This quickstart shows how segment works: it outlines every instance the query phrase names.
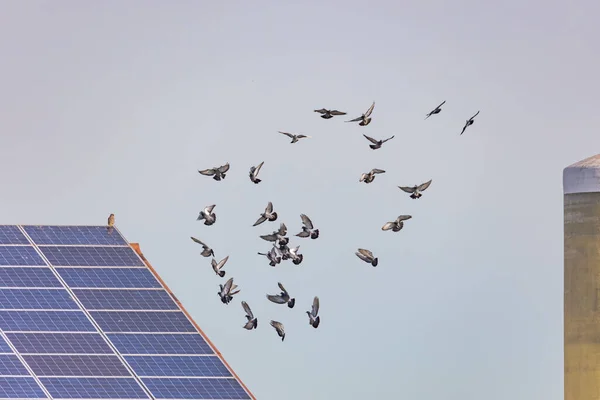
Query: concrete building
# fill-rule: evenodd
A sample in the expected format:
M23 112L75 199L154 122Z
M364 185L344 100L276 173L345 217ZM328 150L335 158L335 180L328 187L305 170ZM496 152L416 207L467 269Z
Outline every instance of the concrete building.
M600 400L600 154L575 163L565 168L563 172L564 214L564 395L565 400Z

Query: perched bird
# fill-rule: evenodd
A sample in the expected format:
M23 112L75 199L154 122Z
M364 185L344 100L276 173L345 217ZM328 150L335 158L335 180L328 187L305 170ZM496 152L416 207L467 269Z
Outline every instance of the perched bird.
M381 148L382 144L394 138L396 136L394 135L384 140L377 140L372 138L368 136L363 134L364 137L374 144L368 146L373 150Z
M385 170L377 169L372 169L370 172L366 173L362 173L359 182L363 182L363 181L367 184L372 182L375 178L375 175L387 172Z
M404 225L404 221L412 218L412 216L408 215L399 215L395 221L385 223L382 227L382 231L386 231L391 229L393 232L397 232L402 229Z
M359 117L356 118L345 122L353 122L362 121L358 124L361 126L365 126L369 124L371 122L372 118L369 117L373 111L375 105L375 101L373 103L367 111Z
M216 205L215 204L207 206L201 211L200 211L199 215L196 220L204 220L204 225L210 226L216 222L216 215L217 214L213 213L213 210Z
M316 328L319 326L320 322L320 316L318 316L319 308L319 299L316 295L313 300L312 308L311 311L306 311L309 317L309 324Z
M262 213L258 220L252 225L255 226L259 225L268 220L269 221L276 221L278 216L277 213L273 211L273 206L272 202L268 202L268 204L265 209L264 213Z
M255 318L248 304L244 301L241 302L241 303L244 310L246 314L247 321L245 325L243 327L248 330L256 329L257 327L257 318Z
M273 267L274 267L281 262L282 258L279 252L275 246L274 246L266 253L264 253L258 252L259 256L260 255L266 256L269 261L269 265Z
M272 320L271 319L270 324L276 331L279 337L281 337L281 340L284 341L285 336L284 325L281 323L277 321Z
M107 230L108 234L112 234L112 233L114 229L115 219L115 215L111 213L108 218L108 223Z
M286 249L285 254L287 258L292 259L293 264L298 265L303 261L303 255L298 253L299 249L300 246L296 246L295 248L290 248L286 246L285 245Z
M477 113L467 120L462 130L460 135L462 135L468 126L472 125L474 123L474 119L480 112L479 110Z
M412 199L417 199L423 196L421 192L425 191L430 185L432 181L433 180L430 180L426 182L419 185L416 185L412 187L407 187L397 186L406 193L410 193Z
M250 169L249 176L251 181L256 184L260 183L262 180L257 178L259 172L264 163L264 161L255 167L256 166L252 166Z
M433 110L427 114L426 115L425 120L429 118L432 115L437 114L441 112L441 106L443 106L444 105L446 101L444 101Z
M303 225L302 230L303 231L295 235L302 238L312 237L311 238L311 239L315 239L319 237L319 230L314 228L313 224L309 217L304 214L300 215Z
M221 277L225 276L225 271L221 270L228 260L229 256L226 256L226 257L217 263L217 261L213 258L211 262L211 265L214 272Z
M328 110L323 108L318 110L314 110L314 112L317 112L323 115L319 116L324 119L329 119L333 117L333 116L346 115L346 114L347 113L336 110Z
M378 264L378 258L374 257L373 253L371 251L364 249L359 248L358 250L355 254L362 260L366 262L371 264L375 268Z
M234 295L240 292L240 290L233 291L237 288L237 285L233 284L233 277L232 277L224 284L226 285L219 284L220 290L218 293L219 297L220 295L221 300L224 304L228 304L233 298L233 294Z
M289 294L282 284L278 283L279 287L282 291L280 295L271 295L267 294L266 296L270 301L275 303L278 304L287 304L289 308L293 308L295 304L295 298L290 298Z
M219 167L215 167L208 169L202 170L198 170L199 173L206 176L213 176L213 180L220 181L226 177L226 172L229 170L230 166L228 162L224 165Z
M299 141L299 139L304 138L311 138L311 136L309 136L302 134L298 135L285 132L278 131L278 132L287 136L291 138L293 140L289 143L295 143Z
M194 237L191 237L192 240L197 243L203 246L203 250L201 253L202 256L206 257L213 256L214 258L214 251L208 246L205 243Z
M266 241L273 242L277 242L280 247L287 245L289 242L289 238L285 236L287 233L287 228L285 224L281 222L279 230L275 231L271 234L267 235L262 235L259 237Z

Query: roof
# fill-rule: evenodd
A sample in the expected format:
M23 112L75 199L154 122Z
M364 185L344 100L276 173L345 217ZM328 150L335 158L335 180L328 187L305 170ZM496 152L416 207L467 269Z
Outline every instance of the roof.
M566 167L563 171L563 194L584 193L589 193L600 192L600 154L592 156Z
M115 226L58 226L0 225L0 398L137 399L255 399L224 359L148 262L136 243L128 243Z

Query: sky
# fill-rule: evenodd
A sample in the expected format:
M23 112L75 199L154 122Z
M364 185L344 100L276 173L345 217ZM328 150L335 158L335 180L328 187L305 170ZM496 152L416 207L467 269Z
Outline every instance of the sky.
M116 214L116 225L130 242L139 242L142 251L257 399L343 399L388 398L464 400L557 400L563 398L563 167L600 152L598 25L596 19L600 6L594 1L506 1L495 3L470 0L389 1L215 2L139 0L94 2L29 0L0 3L0 220L2 224L61 224L104 225L110 212ZM258 254L271 246L260 238L285 222L292 235L301 230L300 213L306 213L321 232L319 240L291 238L305 256L300 267L287 262L274 269ZM227 307L218 300L218 278L189 236L196 236L213 247L218 259L230 255L225 269L242 291ZM268 302L264 294L276 292L281 281L297 301L293 310ZM316 294L321 298L321 326L313 330L305 313ZM434 180L421 199L414 201L396 187L421 183ZM260 321L257 331L245 331L241 300L247 301ZM232 168L221 183L196 172L228 162ZM208 227L195 220L200 209L216 203L217 224ZM380 226L402 214L413 215L401 232L383 232ZM280 219L252 228L268 201L272 201ZM359 116L375 101L372 124L363 127L343 121ZM358 247L370 249L380 258L376 269L353 255ZM324 107L346 111L348 115L325 120L312 110ZM387 171L370 184L359 183L360 174L376 167ZM396 137L374 152L362 133L377 138ZM249 167L264 161L258 186L248 180ZM272 318L284 323L287 335L283 343L268 323ZM312 135L293 145L278 130ZM424 121L425 114L446 99L442 112ZM465 120L480 110L474 124L460 137Z

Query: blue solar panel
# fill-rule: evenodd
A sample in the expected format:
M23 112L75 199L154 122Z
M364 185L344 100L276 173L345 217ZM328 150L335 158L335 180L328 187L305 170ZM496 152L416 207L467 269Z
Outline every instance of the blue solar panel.
M94 333L7 333L8 338L20 354L32 353L66 353L71 354L75 353L92 354L111 354L113 351L100 334Z
M126 359L138 376L154 376L165 377L169 376L178 377L231 377L232 375L220 359L216 356L127 356Z
M177 305L165 290L126 290L86 289L77 289L73 291L77 297L83 304L86 309L92 310L178 310Z
M34 266L47 265L36 251L33 246L0 246L0 265L11 266Z
M25 367L21 362L17 356L13 354L8 355L0 355L0 375L20 375L29 376L29 373Z
M155 312L139 311L135 312L101 311L92 311L91 315L100 326L103 331L108 332L193 332L197 331L182 312Z
M45 376L112 376L116 377L131 376L131 374L116 355L24 355L23 358L38 377Z
M65 289L0 289L0 309L78 309L77 305Z
M70 287L85 288L160 288L162 287L151 271L146 268L78 268L59 267L57 270L61 276Z
M213 350L199 334L111 334L107 336L122 354L214 354Z
M14 267L0 267L0 287L63 287L59 281L48 267L34 267L30 268Z
M0 311L0 326L5 332L8 331L96 331L83 312L77 311Z
M39 246L40 250L53 266L144 266L144 264L130 247L80 247L58 246Z
M146 378L142 380L157 399L251 399L239 383L234 379L196 378Z
M0 225L0 244L30 244L26 237L23 234L17 226L13 225Z
M23 399L47 399L47 397L43 391L32 377L0 377L0 398Z
M145 399L149 398L145 392L137 382L132 378L40 378L41 382L55 399L70 399L74 398L81 399Z
M12 349L11 348L1 336L0 338L0 353L12 353Z
M127 243L119 233L119 232L113 229L109 231L107 227L99 226L23 226L26 232L37 245L127 245Z

